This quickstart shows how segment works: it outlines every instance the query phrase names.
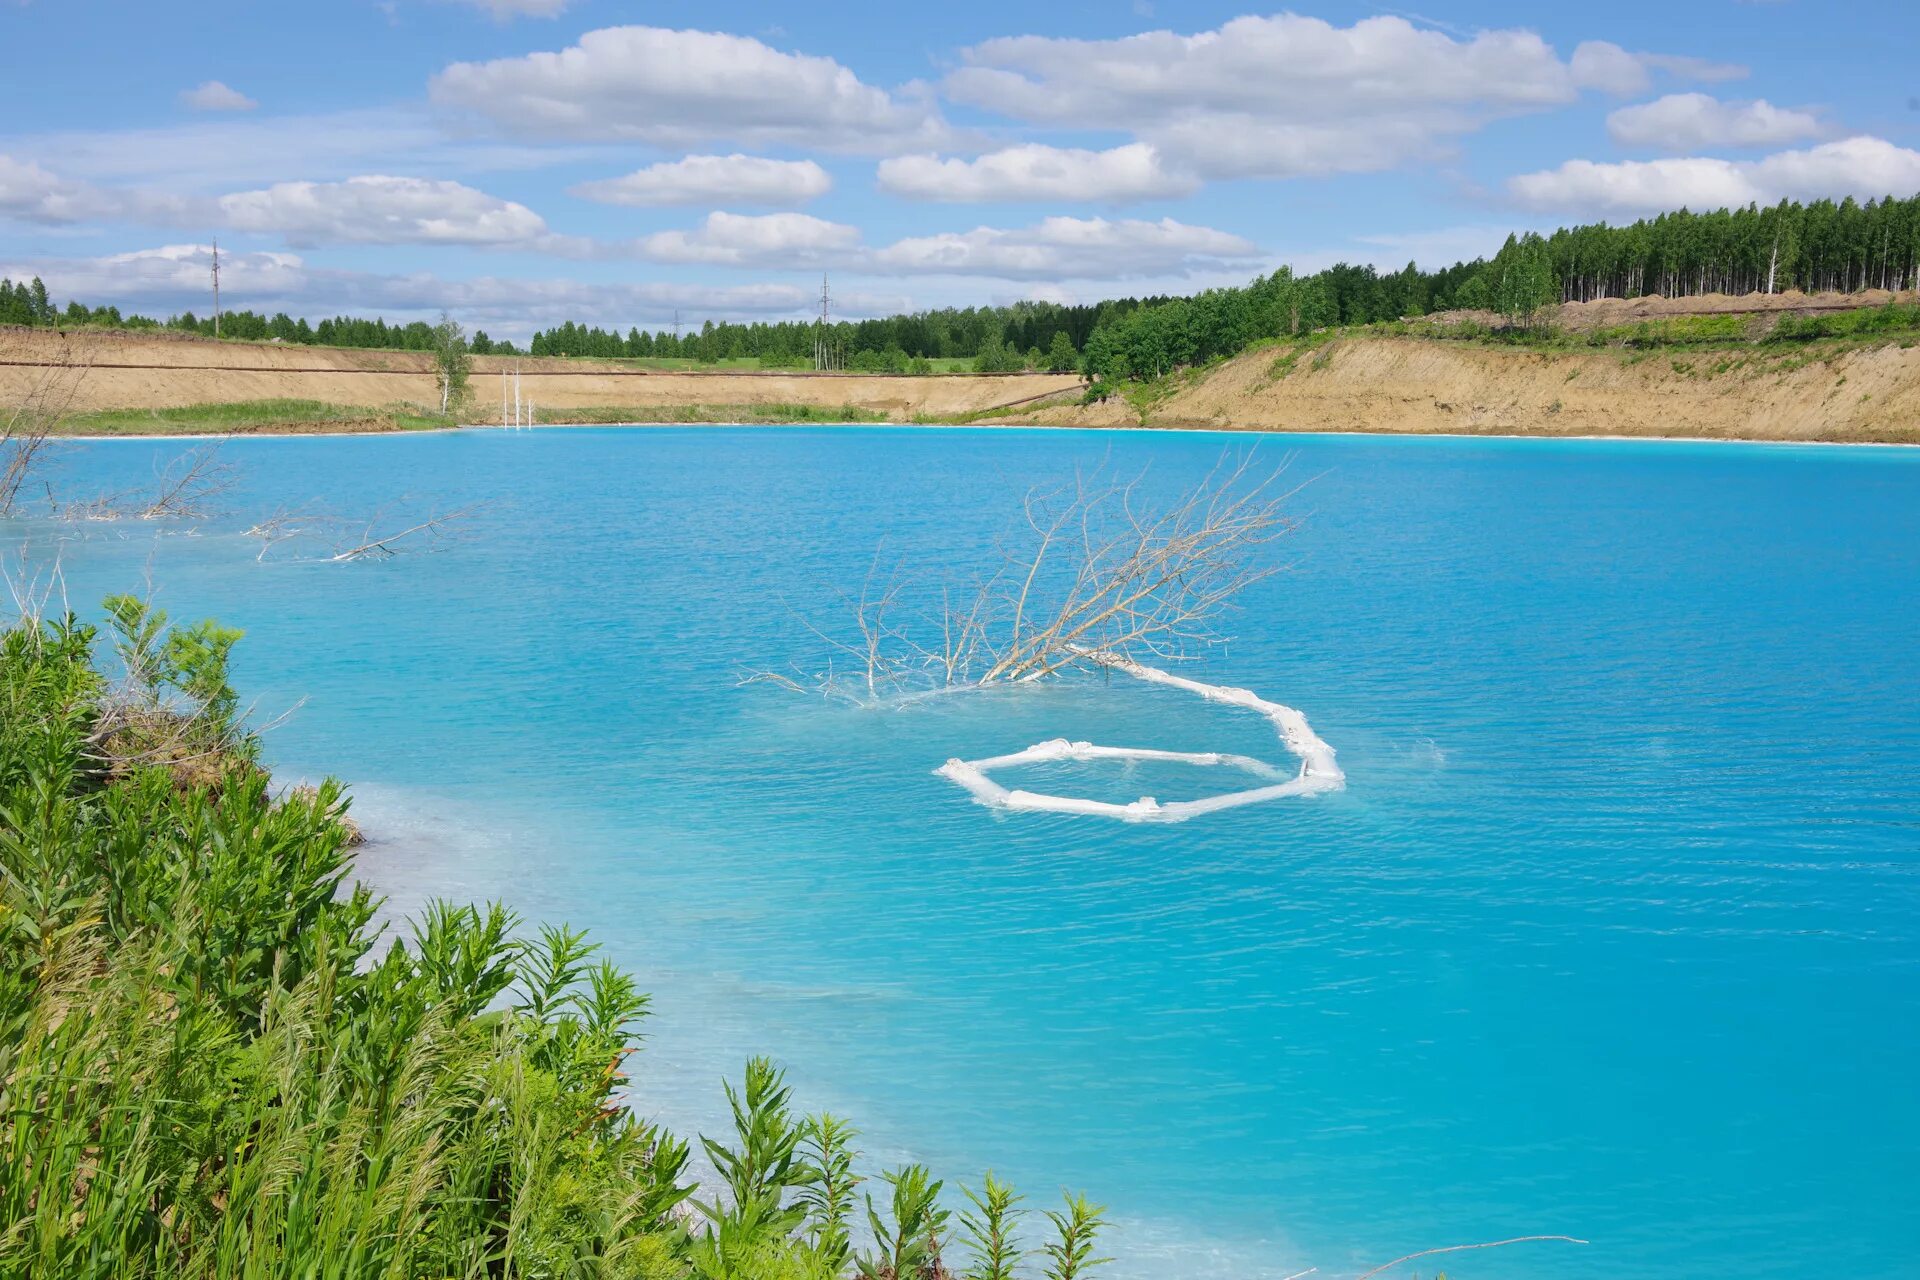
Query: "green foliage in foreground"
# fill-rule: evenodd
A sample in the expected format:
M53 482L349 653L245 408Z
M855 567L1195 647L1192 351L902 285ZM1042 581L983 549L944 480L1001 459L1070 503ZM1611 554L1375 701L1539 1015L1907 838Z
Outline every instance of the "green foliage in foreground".
M923 1167L907 1166L862 1189L850 1127L833 1117L798 1115L778 1069L757 1059L729 1092L735 1132L701 1143L717 1177L694 1189L690 1145L623 1108L624 1066L647 999L576 931L554 927L522 941L504 908L434 905L404 943L376 946L371 893L351 882L345 802L337 783L276 797L258 766L225 673L236 633L208 624L172 631L137 599L109 602L115 684L98 672L95 630L72 619L22 622L0 636L0 1277L75 1280L625 1277L631 1280L943 1280L951 1198ZM957 1232L974 1259L962 1273L1004 1280L1024 1261L1048 1280L1078 1280L1093 1264L1099 1210L1071 1196L1038 1251L1020 1245L1018 1197L990 1176Z

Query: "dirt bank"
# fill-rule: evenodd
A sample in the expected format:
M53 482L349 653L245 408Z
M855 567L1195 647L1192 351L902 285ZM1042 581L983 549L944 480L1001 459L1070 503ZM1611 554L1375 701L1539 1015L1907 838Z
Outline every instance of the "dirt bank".
M0 332L0 362L0 383L0 404L16 401L33 383L36 365L65 355L89 367L73 407L77 411L137 408L163 409L203 404L297 399L345 406L438 405L430 358L420 353L214 342L185 336L9 329ZM643 370L606 361L479 357L474 360L473 415L483 421L499 415L501 368L518 363L522 395L544 411L610 407L795 404L829 407L852 406L905 421L917 415L967 414L1078 386L1077 375L1040 374L915 376Z
M1286 365L1272 349L1248 353L1186 381L1143 414L1117 397L1098 405L1053 407L1004 421L1054 425L1191 427L1284 431L1657 436L1794 440L1920 442L1920 347L1904 349L1896 344L1817 355L1797 349L1663 351L1647 356L1613 350L1545 353L1422 339L1358 336L1334 340Z

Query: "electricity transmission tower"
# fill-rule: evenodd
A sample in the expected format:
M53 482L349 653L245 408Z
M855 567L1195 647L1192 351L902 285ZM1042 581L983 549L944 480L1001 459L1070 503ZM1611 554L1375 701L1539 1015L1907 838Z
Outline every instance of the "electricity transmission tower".
M213 317L213 336L217 339L220 335L221 308L219 294L219 278L220 270L217 237L212 240L212 264L211 268L214 316Z
M838 367L838 355L830 335L830 314L831 298L828 276L823 273L819 318L817 322L814 366L817 371L827 371Z

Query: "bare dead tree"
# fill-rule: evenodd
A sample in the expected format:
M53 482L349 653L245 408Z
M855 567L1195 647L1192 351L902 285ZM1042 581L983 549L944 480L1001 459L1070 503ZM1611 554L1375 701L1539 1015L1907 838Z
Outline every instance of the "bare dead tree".
M36 468L45 461L60 426L70 412L88 372L88 365L63 342L57 351L38 363L16 366L29 371L27 387L8 405L0 408L0 518L14 514L22 492Z
M903 687L959 688L1042 679L1071 668L1106 666L1143 659L1178 662L1226 639L1218 626L1243 592L1279 570L1258 553L1296 527L1286 505L1298 490L1281 486L1285 467L1258 472L1251 455L1224 456L1203 479L1156 505L1144 490L1144 476L1116 477L1105 464L1055 489L1029 491L1012 535L1002 542L1001 563L968 587L941 586L937 609L902 610L909 593L897 574L881 581L877 557L858 596L840 594L853 619L855 635L842 639L804 622L838 656L856 663L868 697ZM755 673L750 678L797 684L791 677ZM830 673L812 680L815 687L833 687Z

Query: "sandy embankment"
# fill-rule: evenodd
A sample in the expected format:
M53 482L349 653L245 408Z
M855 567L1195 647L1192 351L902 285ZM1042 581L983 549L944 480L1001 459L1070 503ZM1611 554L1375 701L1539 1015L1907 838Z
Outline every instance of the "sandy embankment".
M1663 350L1637 359L1619 350L1543 353L1422 339L1361 336L1337 339L1303 354L1287 372L1275 372L1275 350L1254 351L1216 367L1154 405L1144 418L1118 397L1093 406L1062 406L1004 419L1040 425L1173 427L1289 431L1337 431L1585 436L1676 436L1724 439L1920 442L1920 349L1891 344L1800 363L1794 351Z
M33 365L66 353L88 368L73 407L77 411L173 407L277 399L306 400L377 409L397 405L438 406L430 359L425 354L263 344L217 343L180 336L0 329L0 360L26 363L0 363L0 404L24 396L37 374ZM648 406L804 404L832 408L849 405L905 421L919 414L966 414L1077 387L1077 375L1040 374L911 376L789 373L659 372L581 360L477 357L472 382L475 417L483 421L498 416L501 369L519 364L522 395L543 411Z

